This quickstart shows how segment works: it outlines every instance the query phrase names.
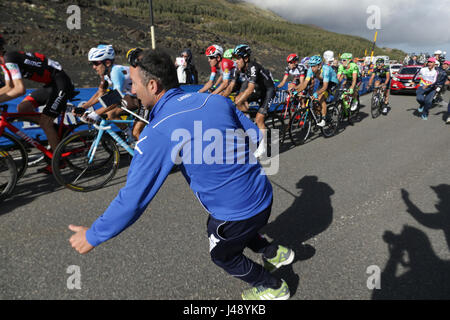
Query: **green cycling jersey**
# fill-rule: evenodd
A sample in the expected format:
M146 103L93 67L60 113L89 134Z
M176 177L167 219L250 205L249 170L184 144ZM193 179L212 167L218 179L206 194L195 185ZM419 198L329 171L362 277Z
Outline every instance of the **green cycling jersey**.
M360 74L358 66L356 63L350 62L348 68L346 68L342 65L339 66L338 73L338 77L342 74L344 74L346 78L346 79L350 80L353 79L353 74L355 74L356 73L358 78L360 78Z

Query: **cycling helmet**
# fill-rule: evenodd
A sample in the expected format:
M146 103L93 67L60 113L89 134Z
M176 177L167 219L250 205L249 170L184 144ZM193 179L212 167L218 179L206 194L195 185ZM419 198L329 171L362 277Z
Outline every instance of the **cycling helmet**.
M379 57L376 61L376 65L383 64L385 63L384 59L380 58Z
M235 56L243 58L250 57L251 53L251 50L249 46L245 44L240 44L242 45L238 45L234 50L234 56Z
M293 53L294 54L290 54L287 58L287 63L295 62L299 61L299 59L298 55Z
M234 49L229 49L225 51L223 57L227 59L232 59L233 55Z
M343 53L340 57L341 60L351 60L353 59L353 55L350 53Z
M115 58L115 52L112 46L113 45L98 45L97 47L91 48L88 54L88 57L89 61L95 61L114 60Z
M310 57L305 57L301 60L301 64L307 64L310 59Z
M143 51L141 48L132 48L127 52L126 57L128 62L132 67L136 67L137 65L137 59Z
M319 65L322 63L322 58L319 56L312 56L309 60L309 66L311 67Z
M205 53L206 56L208 57L212 57L223 56L223 49L221 46L217 45L213 45L209 47L208 47Z
M329 50L327 51L325 51L323 55L324 61L328 63L334 61L334 52Z
M438 50L434 52L434 55L442 55L443 52L440 50Z

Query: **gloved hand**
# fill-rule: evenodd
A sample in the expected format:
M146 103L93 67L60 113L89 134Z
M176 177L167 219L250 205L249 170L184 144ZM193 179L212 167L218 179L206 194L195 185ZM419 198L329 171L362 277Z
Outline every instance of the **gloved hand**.
M101 118L97 113L89 111L86 111L81 118L82 121L86 123L94 123L100 120L101 120Z

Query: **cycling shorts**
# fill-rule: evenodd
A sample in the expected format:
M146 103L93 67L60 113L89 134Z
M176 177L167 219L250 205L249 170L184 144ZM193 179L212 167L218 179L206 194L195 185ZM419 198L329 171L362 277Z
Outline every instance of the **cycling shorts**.
M258 102L260 106L258 110L258 113L265 115L267 115L269 109L276 94L276 90L275 87L270 87L265 90L261 90L261 88L257 86L256 86L254 91L247 100L249 102ZM240 92L244 92L248 86L248 82L245 82L242 86Z
M58 117L61 113L65 111L67 105L67 101L73 97L74 91L74 86L71 80L64 71L59 71L55 73L52 82L39 89L36 90L29 94L24 100L32 103L35 108L45 105L42 113L54 118Z

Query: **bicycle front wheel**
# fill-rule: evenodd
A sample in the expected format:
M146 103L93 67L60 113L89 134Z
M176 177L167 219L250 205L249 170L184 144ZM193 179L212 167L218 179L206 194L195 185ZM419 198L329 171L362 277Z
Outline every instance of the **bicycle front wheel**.
M321 128L321 133L322 131L323 136L327 138L335 135L338 129L340 120L340 114L339 110L336 106L332 105L331 105L327 107L326 123L325 127Z
M5 132L0 136L0 151L6 151L11 157L14 161L16 166L17 172L17 179L22 178L28 166L28 154L24 145L20 140L13 135Z
M15 186L17 181L17 170L16 165L12 157L8 153L4 151L0 151L0 201L4 199L5 197L11 193Z
M372 118L377 118L380 114L380 97L378 94L374 94L372 97L371 102L371 112Z
M292 143L296 146L303 144L309 136L311 127L311 122L309 114L303 110L299 109L293 113L289 126L289 133Z
M83 192L89 192L100 188L107 184L114 176L119 166L120 157L119 150L114 140L108 135L104 134L97 146L93 145L95 143L98 132L93 130L88 130L75 133L65 138L58 146L53 155L52 164L53 173L58 183L74 191ZM93 153L92 157L89 156Z

